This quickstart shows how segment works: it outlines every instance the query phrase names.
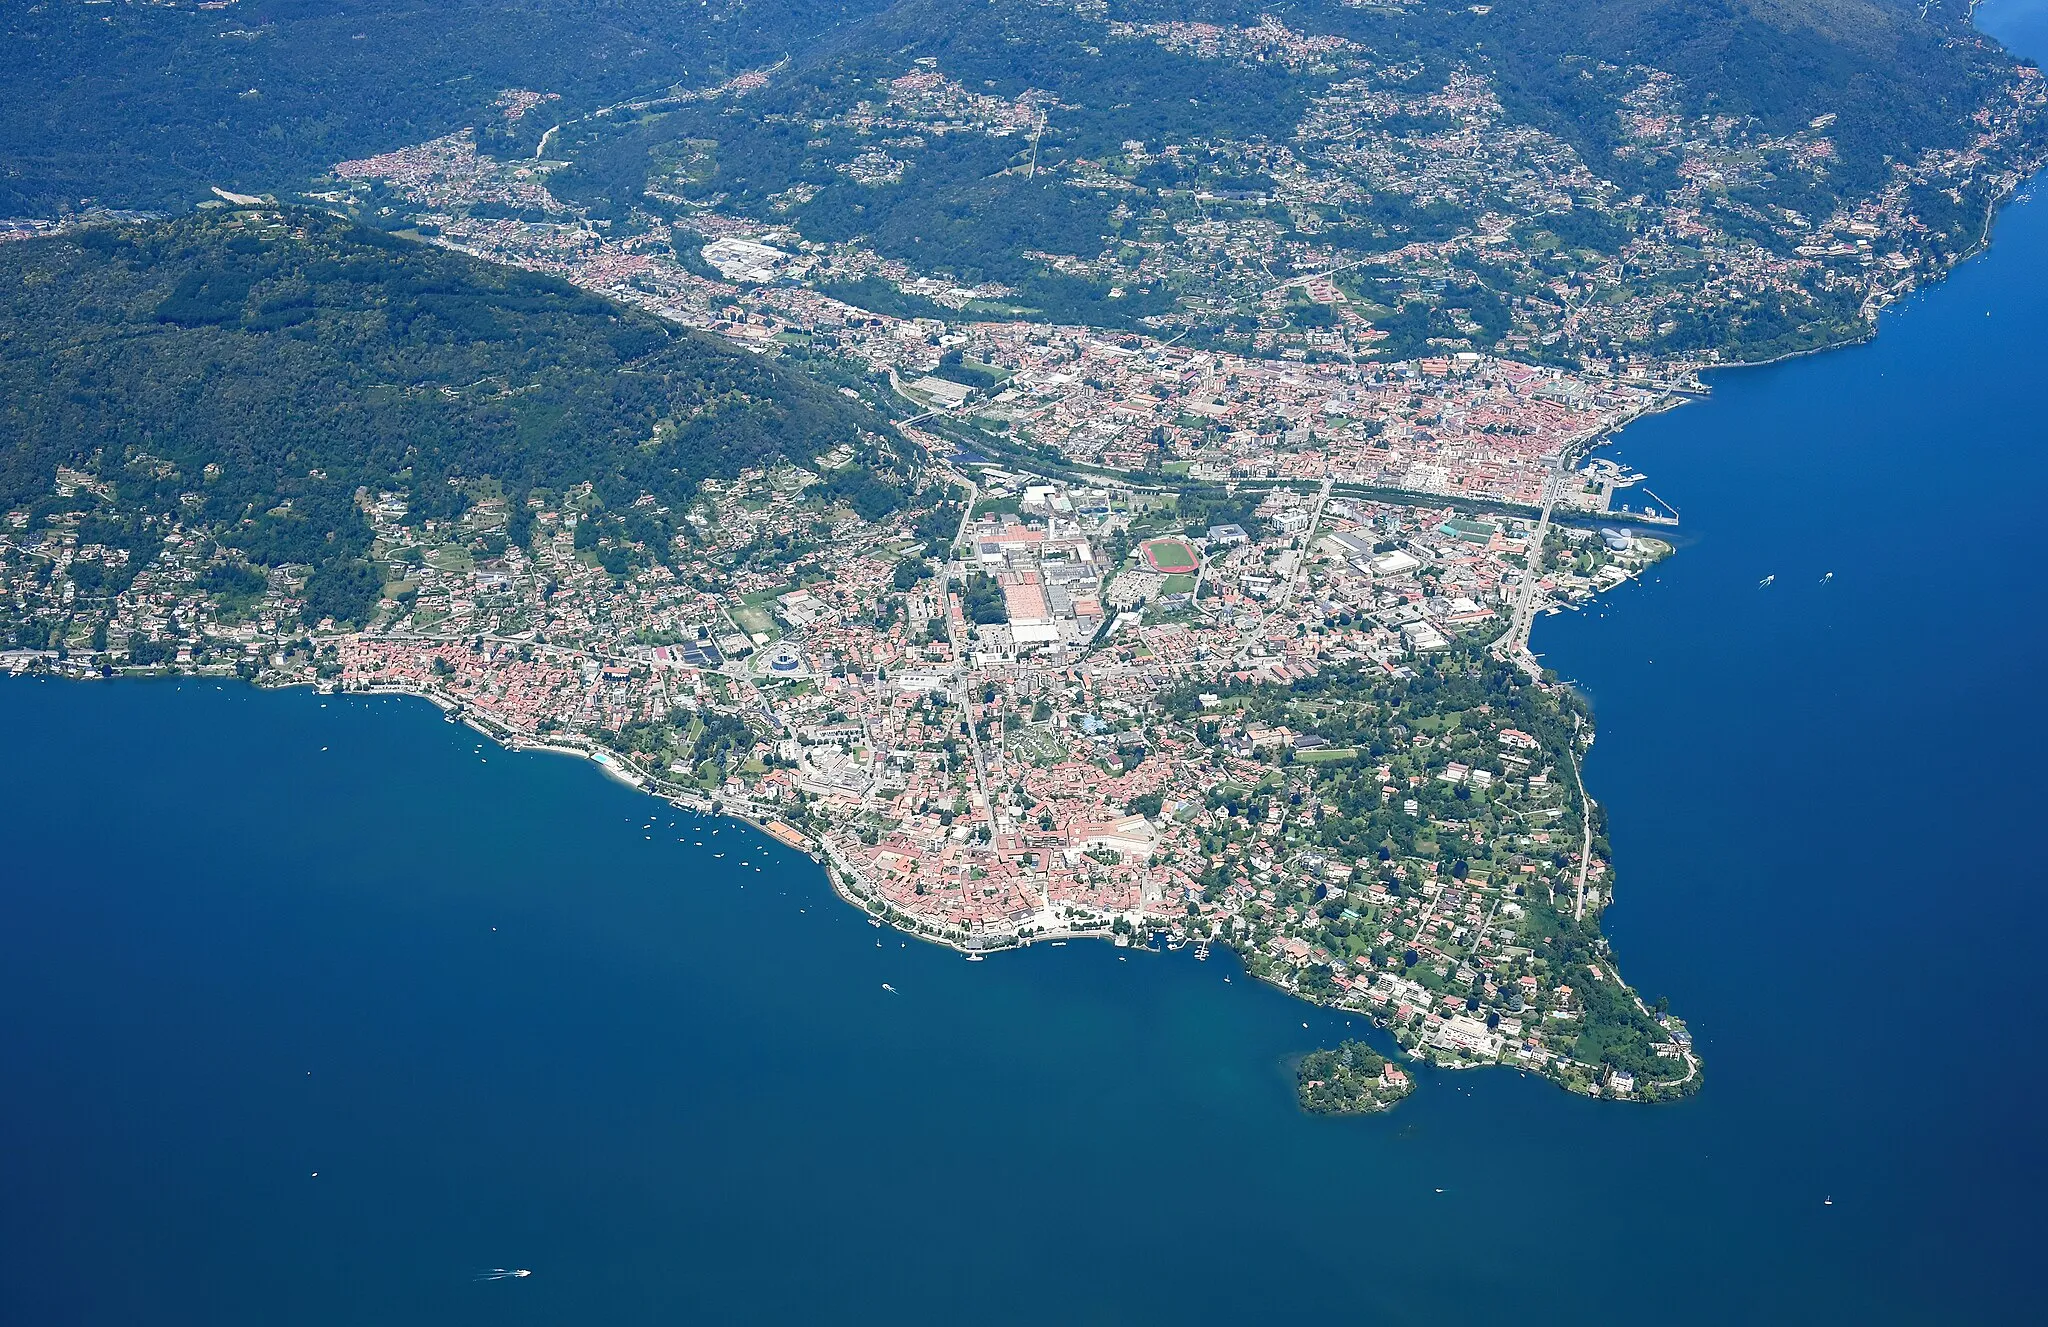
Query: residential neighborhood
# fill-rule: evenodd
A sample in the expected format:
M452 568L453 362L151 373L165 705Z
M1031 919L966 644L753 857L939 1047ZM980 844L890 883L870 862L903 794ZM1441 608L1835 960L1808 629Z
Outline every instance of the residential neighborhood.
M841 893L879 918L974 955L1054 939L1099 935L1119 945L1229 946L1268 981L1379 1018L1411 1052L1449 1064L1519 1063L1587 1091L1635 1092L1576 1053L1589 989L1633 1002L1600 942L1578 963L1547 932L1568 918L1590 938L1613 886L1575 778L1585 740L1575 697L1490 655L1525 577L1551 609L1568 609L1652 566L1671 546L1647 534L1552 522L1538 560L1530 516L1334 494L1332 484L1217 487L1073 480L955 458L939 505L870 521L812 494L845 456L709 482L683 519L696 541L686 562L607 566L592 531L610 520L588 491L529 497L529 545L509 543L507 503L484 492L455 520L420 518L396 495L362 494L379 562L394 569L377 622L360 631L301 625L289 567L231 597L208 591L208 557L176 529L75 654L15 654L14 665L77 673L165 666L346 690L422 694L500 741L590 755L615 776L686 806L741 815L822 858ZM88 553L61 516L0 544L17 602L27 606ZM1642 1084L1644 1055L1687 1073L1682 1024L1656 1036L1624 1029Z

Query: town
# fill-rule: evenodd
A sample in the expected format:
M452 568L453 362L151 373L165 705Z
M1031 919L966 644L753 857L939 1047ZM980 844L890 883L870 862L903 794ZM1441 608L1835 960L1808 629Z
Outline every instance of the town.
M1693 1072L1682 1024L1615 1018L1614 1000L1636 1004L1595 936L1613 884L1575 772L1589 728L1565 686L1494 657L1526 577L1545 606L1564 609L1640 573L1671 545L1618 527L1550 522L1539 551L1534 517L1342 495L1334 483L1227 487L1060 479L984 462L945 465L946 502L872 522L810 494L844 457L710 481L685 519L703 541L686 567L612 558L628 526L581 491L530 497L530 545L509 542L507 503L485 491L454 521L412 517L398 495L364 495L380 563L402 570L367 629L301 628L293 572L226 588L204 542L176 528L89 633L10 661L77 675L162 668L426 696L504 743L573 751L677 805L743 816L823 860L840 892L878 918L975 956L1016 945L1099 935L1119 945L1232 946L1257 976L1383 1020L1405 1047L1447 1064L1518 1063L1585 1091L1655 1095ZM122 551L78 544L80 517L55 515L30 534L19 511L0 550L18 608L55 592L76 610L82 569ZM1581 1047L1589 998L1604 999L1593 1043Z
M1695 1091L1701 1070L1685 1023L1627 986L1598 927L1616 886L1602 821L1579 776L1594 731L1583 700L1528 650L1532 617L1579 608L1671 554L1679 510L1597 449L1627 423L1704 392L1703 371L1866 336L1877 309L1940 274L1978 242L1974 216L2026 178L2028 135L2048 96L2031 65L1990 88L1963 146L1923 152L1811 215L1772 202L1771 186L1828 180L1846 127L1830 114L1775 136L1733 117L1687 115L1684 89L1664 70L1599 64L1583 76L1619 94L1611 180L1557 134L1511 116L1484 66L1388 62L1346 38L1298 33L1269 15L1255 26L1101 21L1101 40L1301 83L1286 132L1136 137L1084 154L1065 133L1079 107L1058 90L1002 95L922 56L832 82L779 64L565 118L520 151L484 150L476 128L349 162L295 201L493 263L544 274L808 373L887 418L917 474L910 501L863 501L864 461L843 444L698 480L687 502L457 478L457 502L363 486L370 620L341 622L316 607L305 565L247 561L208 530L196 494L171 516L108 520L109 476L64 466L46 498L0 514L0 579L14 635L0 665L82 677L172 671L424 697L507 745L567 751L676 806L743 817L821 862L839 893L873 918L968 955L1096 936L1122 948L1231 949L1257 978L1378 1022L1407 1055L1450 1067L1510 1064L1588 1094L1654 1101ZM862 232L830 209L916 183L948 151L991 179L1079 200L1066 251L998 252L986 272ZM1347 1046L1301 1084L1311 1109L1379 1108L1407 1090L1401 1069ZM640 131L656 145L630 199L592 199L592 153ZM795 136L804 164L727 170L747 139L734 124ZM506 89L494 109L506 142L557 113L548 91ZM219 192L206 207L263 214L276 200Z

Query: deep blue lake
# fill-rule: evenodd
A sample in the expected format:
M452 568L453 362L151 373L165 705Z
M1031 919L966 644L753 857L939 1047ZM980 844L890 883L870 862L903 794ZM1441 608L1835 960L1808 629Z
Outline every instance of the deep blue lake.
M1871 345L1717 378L1712 400L1631 427L1615 451L1685 512L1681 554L1588 612L1541 620L1535 647L1593 698L1601 729L1587 778L1611 814L1621 893L1607 920L1625 975L1690 1019L1708 1059L1704 1094L1666 1109L1585 1101L1509 1071L1422 1075L1418 1094L1385 1118L1316 1121L1295 1109L1286 1058L1335 1039L1345 1023L1242 978L1233 960L1045 946L976 965L865 924L805 860L731 823L687 819L568 758L501 753L421 702L258 692L210 683L0 683L0 1320L12 1324L528 1324L1276 1321L1658 1323L2039 1321L2043 1181L2040 937L2048 729L2039 505L2047 488L2048 203L2020 201L2000 218L1992 251L1888 315ZM2017 50L2048 51L2048 3L2001 0L1983 18ZM476 1282L497 1267L533 1269L527 1280Z

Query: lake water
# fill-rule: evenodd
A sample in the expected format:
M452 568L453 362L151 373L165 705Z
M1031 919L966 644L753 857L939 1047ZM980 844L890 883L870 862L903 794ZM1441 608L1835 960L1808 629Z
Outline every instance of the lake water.
M1713 400L1632 427L1617 451L1685 512L1682 555L1588 613L1539 622L1535 645L1594 698L1602 731L1587 777L1611 812L1621 894L1607 921L1626 976L1691 1019L1708 1059L1705 1092L1665 1109L1585 1101L1509 1071L1422 1074L1418 1093L1387 1117L1331 1122L1297 1112L1285 1060L1341 1035L1345 1022L1245 980L1231 959L1043 946L976 965L865 924L805 860L729 822L694 822L568 758L499 752L421 702L267 693L209 683L0 683L0 1313L7 1323L304 1324L1283 1321L1456 1322L2000 1321L2037 1318L2044 1146L2035 909L2042 892L2044 598L2036 548L2047 465L2039 385L2048 336L2048 204L2018 203L2001 218L1993 251L1893 313L1872 345L1718 379ZM2048 51L2048 5L2007 0L1984 17L2017 50ZM533 1269L526 1280L476 1282L497 1267Z

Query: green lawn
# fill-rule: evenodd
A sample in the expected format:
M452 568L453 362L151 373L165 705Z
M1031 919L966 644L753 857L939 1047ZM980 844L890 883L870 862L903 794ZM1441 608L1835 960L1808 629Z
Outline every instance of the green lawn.
M750 634L774 634L775 629L772 617L764 608L748 605L743 605L733 609L731 615L742 630Z

